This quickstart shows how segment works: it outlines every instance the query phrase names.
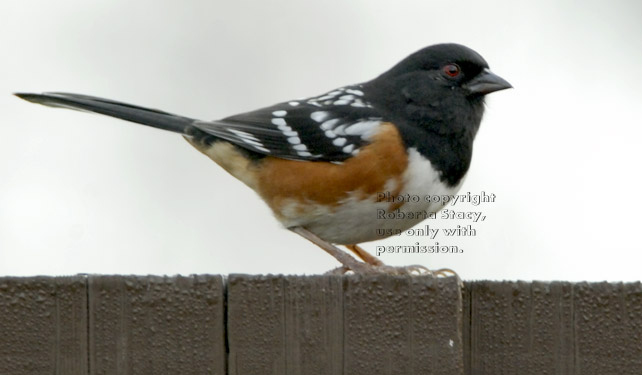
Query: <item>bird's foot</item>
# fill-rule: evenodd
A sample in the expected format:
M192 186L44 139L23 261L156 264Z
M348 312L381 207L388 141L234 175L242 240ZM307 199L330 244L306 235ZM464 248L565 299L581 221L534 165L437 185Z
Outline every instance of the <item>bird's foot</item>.
M347 245L345 246L359 256L364 262L359 261L333 245L321 239L313 233L302 227L291 227L290 230L298 234L312 242L327 252L340 262L342 266L326 272L326 274L335 275L342 275L352 271L355 274L379 274L402 275L426 275L434 277L456 277L460 285L463 286L461 280L453 270L444 268L433 271L423 266L419 265L401 266L402 267L390 266L385 264L375 257L368 253L357 245Z
M372 265L365 263L358 263L358 268L342 266L326 272L326 274L335 275L342 275L351 272L355 274L378 274L401 275L426 275L434 277L456 277L459 281L460 279L456 272L450 269L446 268L431 270L424 266L420 265L398 266L391 266L383 264L379 265Z
M374 268L379 268L379 272L384 273L399 275L427 275L435 277L443 277L458 276L453 270L444 268L436 270L431 270L424 266L420 265L396 266L390 266L385 264Z

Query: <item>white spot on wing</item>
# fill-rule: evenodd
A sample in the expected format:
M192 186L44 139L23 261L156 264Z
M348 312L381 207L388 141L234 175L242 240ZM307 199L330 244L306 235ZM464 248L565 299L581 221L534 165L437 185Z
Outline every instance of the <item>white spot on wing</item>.
M339 135L346 135L346 132L345 134L344 130L346 126L347 125L341 125L333 129L334 132Z
M307 149L306 145L302 144L296 144L298 145L294 145L293 148L294 149L298 151L307 151Z
M248 139L241 139L244 143L257 147L263 147L263 144L259 142Z
M271 120L272 124L279 126L282 125L286 125L286 123L285 119L281 118L274 118Z
M320 126L322 130L328 130L333 128L336 124L340 122L340 119L333 119L323 122Z
M230 128L227 128L225 129L234 134L243 140L247 139L256 141L257 143L260 140L253 135L249 133L242 131Z
M312 112L310 116L314 121L318 122L322 122L330 115L329 112L323 111L314 111L316 112Z
M288 103L290 106L298 106L299 104L300 103L296 101L292 101Z
M351 125L344 130L347 135L360 135L364 139L366 139L373 135L380 123L380 121L371 120L369 121L361 121Z
M351 145L348 145L344 147L343 147L342 151L345 153L352 153L352 152L354 149L354 144L349 144Z
M300 138L298 137L289 137L288 140L289 143L292 144L300 144L301 142Z
M325 136L329 138L335 138L337 136L332 130L328 130L325 132Z
M346 92L350 94L353 94L359 96L363 96L364 94L361 90L349 89L347 89Z
M333 143L334 145L340 147L344 145L347 141L347 139L342 137L340 137L335 139L334 138Z
M273 112L272 111L272 115L278 117L282 117L286 115L287 115L287 111L283 110L278 110Z

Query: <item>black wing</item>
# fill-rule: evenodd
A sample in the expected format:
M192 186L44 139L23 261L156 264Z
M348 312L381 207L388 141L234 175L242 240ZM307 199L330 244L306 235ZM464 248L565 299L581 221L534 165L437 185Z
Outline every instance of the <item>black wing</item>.
M282 103L269 107L229 117L218 121L206 122L197 121L192 125L204 132L233 143L241 147L261 154L296 160L311 160L340 162L359 152L360 148L368 144L371 136L375 134L382 121L382 116L367 101L359 85L337 89L320 96Z

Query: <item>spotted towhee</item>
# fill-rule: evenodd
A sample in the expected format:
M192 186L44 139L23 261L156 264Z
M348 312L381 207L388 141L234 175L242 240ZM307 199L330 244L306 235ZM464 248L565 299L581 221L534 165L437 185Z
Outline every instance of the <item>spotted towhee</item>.
M478 53L464 46L455 44L438 44L419 50L376 78L368 82L341 87L321 95L287 102L214 121L201 121L156 110L89 96L65 93L15 94L25 100L50 106L90 111L178 133L184 136L193 146L258 193L285 227L320 246L343 264L343 270L366 272L379 270L397 272L401 270L383 265L379 260L359 248L356 244L383 238L377 233L392 233L408 229L423 220L419 215L398 215L392 219L381 219L380 213L436 212L444 205L428 201L381 200L381 192L388 196L420 196L454 194L458 191L470 166L474 138L482 119L485 94L512 87L509 83L490 71L486 62ZM366 262L360 262L331 244L345 245Z

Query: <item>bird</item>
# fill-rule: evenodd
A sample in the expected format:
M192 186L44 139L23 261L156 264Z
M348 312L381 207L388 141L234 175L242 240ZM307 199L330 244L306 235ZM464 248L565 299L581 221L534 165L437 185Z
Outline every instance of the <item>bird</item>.
M162 111L91 96L58 92L32 93L14 93L20 98L38 104L96 113L180 134L195 148L259 195L284 227L319 246L342 264L334 271L360 273L384 272L397 274L417 271L416 267L391 267L363 249L358 244L382 239L391 233L407 230L426 218L412 212L437 213L444 205L427 199L411 200L381 198L388 197L452 195L460 189L471 164L474 140L484 113L485 95L512 87L507 81L491 71L485 59L471 48L456 43L443 43L422 48L370 81L343 86L319 95L290 101L212 121L199 120ZM342 245L353 252L360 260L336 246Z

